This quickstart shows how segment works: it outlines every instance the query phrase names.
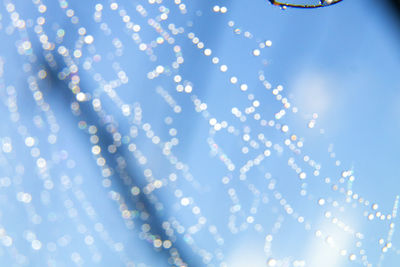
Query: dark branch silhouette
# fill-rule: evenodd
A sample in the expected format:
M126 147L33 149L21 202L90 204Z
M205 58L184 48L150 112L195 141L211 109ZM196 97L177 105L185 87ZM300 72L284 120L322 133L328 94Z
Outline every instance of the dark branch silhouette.
M320 4L314 5L303 5L297 4L285 3L273 0L268 0L274 5L279 6L282 8L288 8L286 7L295 8L318 8L330 6L338 3L342 1L344 0L336 0L330 1L324 0L320 1Z

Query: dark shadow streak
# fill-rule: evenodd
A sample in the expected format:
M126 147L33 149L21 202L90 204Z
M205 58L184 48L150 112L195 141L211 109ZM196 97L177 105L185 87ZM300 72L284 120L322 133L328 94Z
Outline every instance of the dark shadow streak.
M137 170L141 169L135 164L133 164L132 155L123 149L118 149L114 156L107 152L102 154L106 161L106 163L113 171L112 176L116 179L113 179L113 186L121 195L127 204L130 210L134 209L139 211L145 211L151 216L145 221L140 219L140 215L134 219L136 227L135 232L141 232L138 226L146 223L151 226L150 234L158 237L162 240L169 239L162 227L162 223L169 220L170 212L165 210L162 212L156 210L150 199L141 192L139 195L134 198L131 193L131 187L135 185L142 189L147 184L144 175ZM102 151L107 151L108 146L114 143L111 133L106 130L108 124L102 123L96 112L91 107L91 101L80 103L81 114L77 117L73 116L77 123L82 120L97 127L97 135L100 139L98 144L102 149ZM57 76L57 70L52 69L48 69L48 74L47 79L50 84L49 88L58 88L55 90L51 90L49 97L66 100L64 103L57 103L65 105L64 110L69 110L70 106L71 100L75 99L75 95L71 91L66 84L67 80L63 81L59 80ZM199 260L189 255L189 250L181 237L177 236L177 240L173 243L173 247L176 248L182 261L190 266L201 266ZM118 155L126 159L128 164L126 164L125 171L132 180L133 185L127 184L118 169L120 169L117 162ZM170 254L167 249L154 249L153 243L146 243L163 257L169 262ZM40 62L37 65L48 66L47 62L42 57ZM60 61L56 61L61 66ZM82 138L89 138L87 136Z
M388 0L389 3L394 10L399 23L400 23L400 0Z

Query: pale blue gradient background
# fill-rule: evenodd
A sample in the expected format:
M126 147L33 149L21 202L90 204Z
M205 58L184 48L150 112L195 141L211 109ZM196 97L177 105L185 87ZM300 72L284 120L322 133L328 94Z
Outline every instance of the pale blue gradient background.
M250 177L261 192L269 193L261 173L269 170L277 181L277 187L295 207L315 225L329 229L323 218L323 211L315 203L320 196L344 203L344 198L332 192L322 181L322 177L338 177L343 170L353 168L356 179L352 189L371 201L379 203L381 210L390 213L396 196L400 193L399 178L400 118L400 26L391 10L383 2L367 0L346 0L334 6L315 10L281 10L264 0L242 1L207 1L187 1L188 14L179 16L175 5L164 2L172 10L168 22L185 27L185 34L176 36L177 43L181 45L185 61L178 73L194 84L193 93L208 104L209 112L219 119L226 119L239 128L243 127L230 114L232 106L245 107L250 103L242 93L226 81L233 73L247 82L250 89L263 103L259 111L267 119L272 119L279 106L257 80L258 71L262 69L272 86L283 85L287 96L299 107L299 114L286 116L284 121L305 138L306 151L322 165L324 173L318 178L310 177L309 184L310 199L299 197L299 181L287 165L287 151L281 156L275 155ZM52 190L51 205L42 205L40 201L43 184L35 172L35 163L10 119L8 109L2 104L0 108L0 138L12 137L14 152L1 162L0 176L15 177L15 166L22 164L26 167L22 185L33 197L32 202L43 221L39 224L32 223L22 203L16 201L17 187L0 188L0 224L13 238L18 253L26 256L26 266L52 266L49 262L54 261L56 266L74 266L70 254L77 251L84 260L83 266L125 266L124 258L151 266L167 266L168 252L156 252L150 243L139 239L140 223L132 230L126 229L115 201L109 199L108 190L101 186L101 173L90 151L89 135L78 129L78 121L83 119L92 124L100 125L90 103L82 105L83 117L74 117L70 111L70 104L74 97L63 82L58 81L52 73L40 86L61 127L56 145L46 145L48 130L34 128L32 116L40 113L33 100L26 83L27 74L21 70L26 58L17 54L15 44L19 34L6 35L5 30L10 21L3 5L1 9L0 55L4 60L4 84L17 87L20 119L38 139L42 155L48 158L63 149L69 150L69 157L78 163L74 169L67 168L64 163L52 167L51 172L56 190L60 190L60 175L81 175L84 181L80 188L95 208L99 219L113 240L124 244L124 250L119 252L102 241L77 200L78 215L75 221L68 218L62 200L74 197L73 191ZM129 77L129 83L115 89L126 103L140 102L144 117L163 140L170 138L164 118L170 115L174 120L172 126L178 130L179 146L172 151L190 167L190 171L201 185L199 190L182 178L176 186L195 198L210 223L217 226L224 239L223 252L230 266L265 266L266 259L263 249L265 236L249 229L233 236L227 228L231 205L226 188L220 181L227 172L222 162L211 156L207 140L209 129L208 121L195 111L188 95L176 93L170 78L162 76L155 82L144 78L156 65L170 63L174 57L170 46L164 45L154 49L159 59L152 63L124 31L120 17L106 7L102 17L112 30L112 36L120 38L124 46L124 56L115 58ZM289 216L285 214L281 230L274 235L273 254L275 258L306 259L310 267L362 266L361 261L350 262L315 238ZM95 3L90 1L70 1L69 5L81 19L77 27L72 25L62 13L56 1L47 1L46 28L50 39L55 37L54 22L66 30L63 46L72 49L77 37L77 29L83 25L94 37L96 50L104 59L93 67L107 79L117 78L106 55L114 50L111 41L113 37L105 37L92 19ZM378 240L387 236L388 222L369 223L360 208L349 209L337 216L365 234L364 248L371 263L376 266L380 256ZM173 189L168 187L155 193L164 206L163 212L155 212L151 222L156 225L174 215L186 226L194 223L190 211L178 206ZM162 157L160 150L141 132L135 141L146 155L156 177L167 178L172 169ZM229 68L227 75L222 73L185 37L192 30ZM278 202L269 196L271 204L259 208L256 218L268 234L282 211ZM221 132L214 137L234 161L245 162L251 157L240 153L241 140ZM95 239L95 244L103 259L97 263L92 261L93 252L82 242L82 236L76 230L80 222L88 225ZM198 254L194 253L182 235L175 244L190 266L207 266ZM146 185L143 173L144 167L139 165L125 147L120 153L128 158L128 170L138 185ZM150 40L157 36L133 8L140 0L123 4L136 23L143 25L142 38ZM103 108L116 119L121 131L130 132L127 120L103 94ZM214 253L218 247L206 228L193 236L199 246ZM155 85L163 86L182 108L182 113L176 115L156 92ZM0 245L0 266L20 266L15 257L15 250ZM231 184L238 192L242 206L248 209L254 200L237 177ZM24 19L36 18L38 13L30 2L15 1L16 9ZM130 198L130 187L118 181L117 174L111 190L120 191L134 209L137 199ZM35 72L45 64L39 42L30 28L29 35L39 60L32 65ZM34 251L22 235L28 229L34 231L43 244L42 250ZM80 71L82 91L93 93L98 87L88 72ZM55 252L49 252L45 245L58 239L68 233L72 242L64 247L59 245ZM382 266L397 266L400 258L392 249L385 257ZM259 58L252 55L258 41L272 40L272 47L263 49ZM335 167L327 152L331 143L342 166ZM306 127L314 111L319 114L317 128L311 130ZM227 14L211 12L215 4L228 6ZM266 130L265 135L272 140L284 140L276 131ZM100 137L105 148L112 139L103 128ZM399 232L394 232L393 246L400 247ZM245 30L253 34L252 40L242 36ZM59 215L55 221L48 218L51 211ZM220 266L214 257L208 266ZM331 230L340 239L345 239L339 231ZM231 19L236 23L233 28L226 26ZM237 27L242 30L241 36L232 31ZM61 70L63 66L62 58L56 58ZM83 58L90 54L85 48ZM1 87L3 100L6 91ZM258 127L250 121L246 125ZM111 155L106 161L114 162ZM192 20L192 28L186 25Z

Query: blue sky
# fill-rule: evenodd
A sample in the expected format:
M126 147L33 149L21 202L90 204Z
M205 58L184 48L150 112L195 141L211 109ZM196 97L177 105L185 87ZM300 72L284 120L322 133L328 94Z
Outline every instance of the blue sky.
M400 42L398 22L387 6L370 1L353 0L317 10L280 9L263 0L243 1L208 1L186 2L186 9L181 5L158 1L105 4L102 9L95 3L70 1L66 9L59 8L65 1L45 3L47 11L40 15L41 2L35 1L27 6L15 1L15 10L23 20L36 24L44 16L43 31L37 35L33 26L11 32L10 6L0 9L2 27L0 49L3 68L1 94L3 119L0 123L2 183L13 182L0 188L0 226L8 233L1 240L0 257L8 264L76 266L129 266L130 262L144 266L168 266L167 259L174 253L168 248L160 249L156 240L166 241L170 238L189 266L312 266L394 266L398 261L398 233L390 234L389 223L397 224L397 218L376 219L383 214L391 215L398 191L398 159L400 120ZM26 81L30 75L39 77L46 70L46 77L40 79L35 101ZM47 62L42 33L56 46L52 53L56 67ZM57 79L72 63L80 69L63 80ZM71 92L72 82L77 80L82 94ZM139 28L126 29L126 21L133 21ZM388 253L381 253L382 247L391 241ZM18 51L28 41L32 48ZM11 107L15 97L18 109ZM43 100L50 105L50 110L43 106ZM101 9L101 20L95 20ZM87 208L97 211L95 217ZM139 14L143 6L147 13Z

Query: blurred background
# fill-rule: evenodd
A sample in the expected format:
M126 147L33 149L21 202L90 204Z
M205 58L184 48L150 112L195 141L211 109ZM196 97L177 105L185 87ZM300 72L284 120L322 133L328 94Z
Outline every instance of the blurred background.
M281 9L264 0L244 1L98 1L7 1L0 8L0 266L255 266L327 266L396 266L400 259L398 224L400 121L400 24L397 1L345 0L336 5L318 9Z

